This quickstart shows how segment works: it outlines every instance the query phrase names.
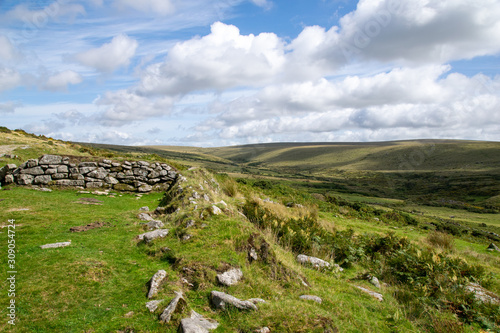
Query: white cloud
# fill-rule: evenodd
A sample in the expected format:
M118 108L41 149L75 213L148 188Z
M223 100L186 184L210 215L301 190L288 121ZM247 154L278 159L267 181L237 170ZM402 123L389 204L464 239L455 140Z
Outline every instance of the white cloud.
M94 68L101 72L110 73L121 67L128 66L132 57L134 56L138 46L138 42L124 34L120 34L112 39L110 43L105 44L98 48L92 49L82 53L75 55L75 59L83 65Z
M141 1L133 0L115 0L115 5L118 7L123 9L126 8L137 10L142 12L162 15L162 16L174 13L175 8L171 0L139 0Z
M251 2L258 6L263 8L266 9L270 9L272 6L273 5L271 1L267 0L251 0Z
M59 0L58 1L54 1L50 4L39 10L31 10L28 5L24 4L18 5L11 10L2 15L2 20L6 22L19 21L24 22L26 26L32 28L32 27L41 28L48 24L49 21L65 17L74 18L79 15L85 15L85 11L84 6Z
M78 84L82 82L82 78L79 74L75 72L70 70L64 71L51 76L48 78L43 87L48 90L57 91L66 90L68 85L70 84L74 85Z
M16 87L22 84L22 77L20 73L15 70L9 68L1 67L0 65L0 92L2 91L11 89Z
M177 44L171 49L165 62L148 67L143 75L139 91L145 94L161 94L176 95L198 90L210 89L221 90L238 86L261 85L271 81L280 73L285 62L283 43L274 33L262 33L257 36L251 35L241 35L237 27L217 22L211 26L211 33L201 38L196 38Z
M124 91L108 92L102 97L98 98L94 103L98 106L104 106L107 108L96 116L96 121L101 124L107 126L122 126L132 122L158 116L168 115L171 111L174 101L171 97L163 97L154 99L140 96L132 92Z
M10 39L3 35L0 35L0 61L6 61L8 62L13 60L18 56L19 52L11 42Z
M0 103L0 114L5 113L14 113L16 109L17 108L21 106L22 106L22 104L18 102L14 102L10 101L12 102Z

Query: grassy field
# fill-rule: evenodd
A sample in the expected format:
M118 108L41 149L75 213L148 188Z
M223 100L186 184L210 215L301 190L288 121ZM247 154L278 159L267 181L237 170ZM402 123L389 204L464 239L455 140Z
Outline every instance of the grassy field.
M49 153L76 155L91 159L98 156L126 159L168 160L178 166L187 180L164 193L153 193L141 196L130 193L117 193L113 195L81 194L75 189L56 189L49 193L11 185L0 190L0 245L5 249L8 242L8 220L15 220L16 264L16 326L7 323L8 293L0 293L0 332L177 332L180 320L188 315L191 309L221 324L214 332L255 332L266 325L273 332L500 332L500 307L477 301L464 287L472 281L500 295L500 252L487 251L488 244L500 241L488 232L500 233L499 214L486 213L484 203L496 201L494 194L497 185L488 179L496 176L490 149L496 149L496 144L484 143L484 154L472 171L457 170L465 178L454 178L454 171L437 171L441 162L428 162L417 172L388 170L393 160L429 142L409 142L338 145L327 144L303 145L277 144L213 149L170 147L171 151L141 147L136 148L73 144L17 132L0 134L0 147L19 158L0 158L0 166ZM140 207L147 206L152 210L160 205L171 213L159 217L170 231L165 238L146 244L135 238L146 230L137 217ZM223 291L241 299L262 298L267 302L258 305L258 311L215 310L209 296L212 290ZM157 311L151 314L146 307L149 278L159 269L166 270L167 276L156 299L166 299ZM158 315L173 297L175 291L183 291L187 306L166 325L159 322ZM344 269L316 269L300 265L295 259L298 254L317 256ZM215 276L231 267L243 270L243 280L230 287L220 285ZM433 152L445 159L455 155L461 145L457 142L442 142ZM0 290L7 290L8 257L0 258ZM329 172L327 161L335 156L330 149L337 149L344 170ZM71 245L65 248L41 250L40 245L71 240ZM102 224L99 228L77 233L69 228L97 222ZM479 143L463 142L464 152L473 149L475 158L480 158ZM383 294L382 303L359 290L359 286ZM444 202L437 196L420 198L429 187L437 189L431 194L447 195ZM322 304L298 299L304 294L322 297ZM325 161L317 176L311 169L313 159ZM367 275L378 277L382 285L379 289L368 282ZM455 188L474 188L480 191L458 195ZM256 249L258 260L249 260L249 247ZM419 194L397 196L402 187ZM466 158L458 155L456 162L446 164L449 169ZM300 161L294 174L283 172ZM199 167L205 165L220 168L215 172ZM223 211L219 215L212 213L214 204ZM476 178L467 180L464 172L471 172ZM389 162L380 168L385 153ZM298 150L304 158L293 157ZM393 196L373 196L374 192ZM230 170L236 177L227 176ZM388 178L385 173L396 173Z

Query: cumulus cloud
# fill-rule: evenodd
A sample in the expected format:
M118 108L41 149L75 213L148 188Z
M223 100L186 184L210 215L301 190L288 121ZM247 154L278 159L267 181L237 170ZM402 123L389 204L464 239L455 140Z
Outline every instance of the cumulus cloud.
M268 82L279 74L285 62L283 43L275 34L270 33L242 35L237 27L217 22L211 26L211 33L201 38L196 38L177 44L171 49L165 62L149 66L143 75L139 91L144 94L167 94L172 96L186 93L196 90L212 89L221 90L237 86L260 85Z
M135 0L115 0L115 5L118 7L123 9L126 8L132 9L147 13L151 13L155 14L164 15L172 14L175 8L171 0L143 0L139 1Z
M22 77L20 73L13 69L2 67L0 65L0 92L2 91L11 89L16 87L22 84Z
M15 59L18 55L19 53L15 47L11 42L10 39L3 35L0 35L0 61L11 61Z
M121 67L125 67L129 65L131 59L134 55L138 46L138 42L124 34L120 34L112 39L110 43L106 43L100 47L96 48L77 54L74 56L77 61L86 66L91 67L101 72L110 73Z
M0 104L0 114L3 113L14 113L16 109L17 108L21 106L22 106L22 104L18 102L14 102L10 101L11 102L1 103Z
M74 85L78 84L82 82L82 78L79 74L75 72L70 70L65 70L67 71L60 72L56 74L49 77L43 86L46 90L57 91L66 90L69 84Z
M107 92L103 97L99 97L94 103L98 106L104 106L106 109L96 116L96 121L105 126L122 126L132 122L145 119L169 114L174 103L174 99L170 97L162 97L153 99L138 95L132 92L123 90L115 92Z

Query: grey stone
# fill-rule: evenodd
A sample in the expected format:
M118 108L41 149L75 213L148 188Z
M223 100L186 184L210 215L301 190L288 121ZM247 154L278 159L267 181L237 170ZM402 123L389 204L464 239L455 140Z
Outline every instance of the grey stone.
M150 173L146 170L141 168L134 168L133 170L133 174L136 176L140 176L147 177L147 175Z
M86 184L86 188L99 188L103 186L103 182L87 182Z
M137 190L139 191L137 192L142 192L142 193L146 192L150 192L152 189L153 188L149 185L146 184L139 186Z
M243 272L239 269L232 269L216 276L219 283L226 286L230 286L235 284L239 282L239 281L243 276Z
M160 174L157 172L155 171L153 171L148 174L148 178L153 179L160 177Z
M34 180L34 176L33 175L25 174L21 174L17 176L17 183L20 185L28 185L32 184L33 180Z
M301 254L296 257L298 262L304 265L311 265L316 268L326 267L330 267L330 263L327 262L321 259L314 257Z
M57 243L53 243L40 246L42 249L55 248L65 247L71 245L71 242L61 242Z
M57 172L60 173L69 173L69 169L68 166L64 165L61 165L57 167Z
M45 175L52 175L57 173L57 169L51 168L45 170Z
M370 276L369 281L374 287L375 285L375 287L380 289L381 287L380 283L377 277L373 276Z
M154 300L146 303L146 307L148 308L150 312L153 312L157 310L159 306L160 303L164 301L165 300Z
M474 297L479 301L483 303L485 303L500 304L500 297L490 291L475 283L470 283L464 288L467 290L473 293Z
M14 182L14 176L12 175L6 175L4 179L4 183L6 184L10 184Z
M71 180L63 179L59 180L57 180L56 183L57 186L71 186Z
M7 171L12 171L16 169L17 168L16 164L8 164L4 167L6 167Z
M83 180L86 178L82 175L77 173L75 174L71 173L73 174L69 174L68 178L72 180Z
M103 168L99 168L97 169L92 171L87 174L88 177L90 177L98 179L103 179L107 176L108 172L104 169Z
M495 251L500 252L500 249L496 244L492 243L488 246L487 250L491 251Z
M149 167L150 165L150 163L145 161L138 161L137 164L143 167Z
M144 211L149 212L150 210L148 206L144 206L140 208L139 211Z
M26 167L28 168L32 168L38 166L38 159L29 159L26 163Z
M38 175L43 175L44 173L44 171L40 166L32 168L24 169L21 170L21 174Z
M119 182L116 178L109 176L108 176L104 178L104 180L107 184L114 185L119 183Z
M92 167L97 168L97 166L98 166L96 162L82 162L78 165L81 169L81 167Z
M303 295L298 298L305 300L310 300L316 302L320 304L322 303L322 299L320 297L312 295Z
M192 310L190 318L186 318L182 319L178 331L181 333L207 333L211 330L215 330L220 325L216 321L204 318L203 316L199 314Z
M379 301L382 302L383 300L383 295L379 293L371 291L371 290L358 286L354 286L357 288L366 293L375 298Z
M162 221L156 220L152 220L146 223L145 224L149 230L153 230L162 228L164 227L164 223Z
M159 229L145 233L142 234L138 236L138 239L141 240L146 241L144 242L148 243L158 238L163 238L167 236L169 231L168 229Z
M139 215L138 213L138 218L143 221L151 221L154 219L147 213L140 213Z
M97 169L97 167L90 166L86 167L88 166L79 166L79 172L83 175L85 175Z
M150 287L147 298L148 297L150 299L156 296L159 290L161 283L167 275L165 270L158 270L153 276L150 281Z
M41 184L45 185L49 183L52 179L50 175L39 175L41 176L36 176L34 180L34 184Z
M254 261L258 260L258 256L256 251L253 247L251 248L250 249L248 255L250 261Z
M62 161L62 157L57 155L43 155L38 162L41 165L49 165L60 164Z
M66 173L57 173L52 175L52 178L56 180L57 179L66 179L68 178L68 174Z
M238 309L243 310L257 310L256 305L249 301L243 301L235 297L225 293L216 291L211 291L211 299L212 303L216 309L226 309L226 305L228 304Z
M214 215L218 215L222 214L222 210L218 207L214 205L212 206L211 207L211 213Z
M183 294L180 290L179 292L175 292L176 296L175 297L164 310L160 316L160 321L164 323L166 323L170 322L171 316L174 312L178 311L182 311L182 309L186 304L186 302L183 297Z
M268 327L264 327L260 329L256 332L259 333L269 333L271 332L269 328Z
M266 301L260 298L252 298L247 300L250 302L251 302L256 305L260 303L267 303Z
M135 191L135 188L132 186L127 184L123 184L122 183L118 184L115 184L112 188L118 191L126 191L131 192Z

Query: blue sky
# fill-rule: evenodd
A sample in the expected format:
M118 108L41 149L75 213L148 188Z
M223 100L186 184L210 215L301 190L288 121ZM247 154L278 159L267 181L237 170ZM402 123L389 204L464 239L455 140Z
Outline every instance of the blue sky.
M87 1L69 0L22 1L4 0L0 2L0 125L66 140L135 145L145 144L215 146L263 142L297 141L377 141L428 138L500 141L500 0L362 0L358 2L341 0L91 0Z

